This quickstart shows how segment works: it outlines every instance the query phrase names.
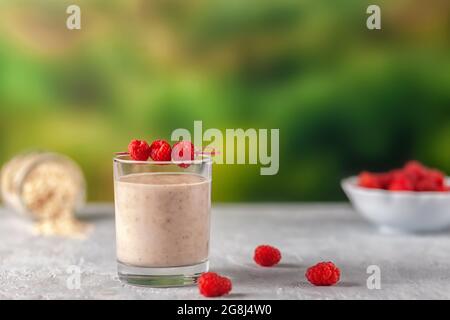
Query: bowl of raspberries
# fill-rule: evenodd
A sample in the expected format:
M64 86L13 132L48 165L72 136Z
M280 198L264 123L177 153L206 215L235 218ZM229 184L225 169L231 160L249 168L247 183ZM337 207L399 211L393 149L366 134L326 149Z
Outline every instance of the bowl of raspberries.
M371 222L379 226L382 231L389 232L406 232L415 233L445 230L450 228L450 179L442 172L436 169L429 168L417 161L410 161L400 168L378 173L363 171L356 177L347 178L342 181L342 187L355 209Z

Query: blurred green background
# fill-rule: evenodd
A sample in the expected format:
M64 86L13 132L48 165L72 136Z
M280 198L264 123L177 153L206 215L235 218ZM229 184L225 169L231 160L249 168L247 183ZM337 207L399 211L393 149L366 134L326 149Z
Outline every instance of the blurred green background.
M169 138L173 129L181 127L192 129L194 120L203 120L204 128L280 128L280 170L277 176L259 176L259 166L215 165L213 197L215 201L331 201L345 199L339 185L339 179L364 169L381 170L400 165L407 159L416 158L450 173L450 0L414 0L382 1L347 0L336 1L314 0L90 0L83 1L67 0L0 1L0 164L21 151L36 148L53 150L67 154L80 163L88 179L90 201L112 201L112 153L125 149L131 138ZM379 4L382 10L382 31L369 31L366 27L366 9L369 4ZM66 7L77 3L82 9L82 29L77 31L66 30Z

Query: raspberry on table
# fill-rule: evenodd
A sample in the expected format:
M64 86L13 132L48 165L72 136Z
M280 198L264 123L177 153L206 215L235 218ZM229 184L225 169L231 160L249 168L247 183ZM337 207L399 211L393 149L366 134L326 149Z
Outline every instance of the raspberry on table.
M176 143L175 143L172 148L172 160L175 161L192 161L194 158L194 145L189 141L180 141ZM189 164L185 163L181 163L177 165L181 166L179 167L185 168L189 167Z
M172 150L170 145L167 141L163 140L155 140L150 146L150 156L152 160L157 161L170 161L171 159L171 154Z
M270 267L276 265L281 259L281 252L276 248L269 245L260 245L255 249L254 254L254 260L258 265L266 267Z
M321 262L307 269L305 275L308 281L314 285L319 286L330 286L335 284L339 281L340 277L340 272L339 268L335 266L332 262Z
M130 156L133 160L140 161L146 161L148 158L150 154L150 148L147 142L143 140L139 140L135 139L129 143L128 148L128 152Z
M198 280L198 284L199 292L206 297L216 297L228 294L232 288L232 283L230 279L213 272L206 272L201 275Z

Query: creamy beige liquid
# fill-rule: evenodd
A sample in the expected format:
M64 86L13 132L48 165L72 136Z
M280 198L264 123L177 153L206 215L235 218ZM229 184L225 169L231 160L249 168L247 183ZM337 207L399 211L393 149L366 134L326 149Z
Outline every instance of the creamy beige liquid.
M115 182L115 205L117 256L119 261L128 265L144 267L160 267L183 266L201 263L207 259L209 248L210 218L210 181L201 176L192 174L154 173L126 175Z

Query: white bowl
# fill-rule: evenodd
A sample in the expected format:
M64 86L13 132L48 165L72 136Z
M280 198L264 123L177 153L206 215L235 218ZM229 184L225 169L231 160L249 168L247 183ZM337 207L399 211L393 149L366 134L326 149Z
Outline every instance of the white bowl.
M382 231L389 232L410 232L414 233L423 232L441 231L450 228L450 192L394 192L385 190L364 188L357 185L357 177L351 177L341 181L342 187L355 209L368 220L381 228ZM447 183L450 181L447 176Z

